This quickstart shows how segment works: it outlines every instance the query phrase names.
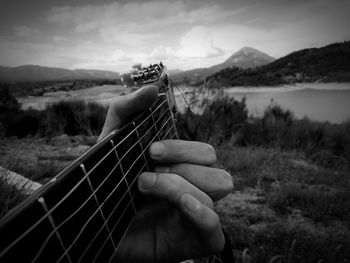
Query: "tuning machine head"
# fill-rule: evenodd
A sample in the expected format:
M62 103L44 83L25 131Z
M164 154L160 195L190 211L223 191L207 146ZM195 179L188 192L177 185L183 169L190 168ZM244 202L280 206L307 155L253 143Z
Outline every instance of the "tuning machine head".
M161 61L159 64L152 64L147 67L142 67L142 65L140 64L135 64L131 67L133 68L130 73L122 74L121 76L121 80L125 87L133 87L138 86L138 87L143 85L153 83L159 80L164 72L166 68Z

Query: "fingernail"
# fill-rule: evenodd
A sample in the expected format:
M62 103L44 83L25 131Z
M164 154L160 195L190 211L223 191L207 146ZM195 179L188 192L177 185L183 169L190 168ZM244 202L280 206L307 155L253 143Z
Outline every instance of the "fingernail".
M150 147L150 154L153 156L158 157L162 155L164 151L164 146L163 144L158 142L154 142Z
M155 184L156 180L156 175L152 173L144 173L140 179L139 184L142 189L148 189L152 187Z
M189 211L194 212L199 211L201 206L199 201L195 198L189 194L184 194L182 198L185 206Z

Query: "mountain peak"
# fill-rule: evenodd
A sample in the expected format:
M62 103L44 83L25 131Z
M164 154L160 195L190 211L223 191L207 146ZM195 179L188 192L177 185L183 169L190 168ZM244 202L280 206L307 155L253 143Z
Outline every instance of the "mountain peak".
M197 82L205 77L209 76L222 70L228 68L237 67L245 69L248 68L253 68L265 65L275 60L275 59L268 55L256 49L251 47L245 46L236 52L231 56L224 62L220 64L214 65L208 68L202 68L194 69L187 71L177 73L172 76L173 79L182 80L186 79L188 81Z
M261 66L269 63L275 60L274 58L268 55L267 54L256 49L251 47L245 46L236 52L223 63L229 66L227 67L237 66L235 67L245 68L249 68Z
M236 53L239 52L244 52L248 53L255 52L260 52L260 51L254 48L248 46L244 46L244 47L237 51Z

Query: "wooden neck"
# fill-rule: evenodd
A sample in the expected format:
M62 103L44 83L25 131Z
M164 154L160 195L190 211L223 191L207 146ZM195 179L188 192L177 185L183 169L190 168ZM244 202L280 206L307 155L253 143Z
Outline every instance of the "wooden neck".
M136 182L138 175L153 168L153 164L148 155L148 149L152 142L165 139L177 138L172 108L169 104L169 96L163 92L149 110L143 113L120 130L111 133L54 178L46 185L5 217L0 223L0 262L7 262L54 262L109 262L112 258L140 205Z

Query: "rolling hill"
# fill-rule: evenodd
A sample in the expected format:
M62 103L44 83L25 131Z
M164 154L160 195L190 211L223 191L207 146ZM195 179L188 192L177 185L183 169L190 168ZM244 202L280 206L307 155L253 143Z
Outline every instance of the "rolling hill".
M180 72L170 76L176 82L183 82L192 83L203 80L204 77L207 77L217 72L226 68L238 67L245 69L249 68L253 68L267 64L275 60L274 58L260 51L250 47L245 47L236 52L225 61L220 64L214 65L208 68L199 68Z
M110 71L80 69L72 70L61 68L46 67L33 65L24 65L17 67L6 67L0 66L0 81L5 82L19 82L42 81L59 81L82 80L87 80L110 79L119 79L119 73Z
M276 60L266 65L251 69L243 69L236 67L224 69L214 74L208 78L208 85L212 87L252 86L269 85L276 85L300 82L350 82L350 41L333 44L319 48L310 48L294 52L286 56Z

